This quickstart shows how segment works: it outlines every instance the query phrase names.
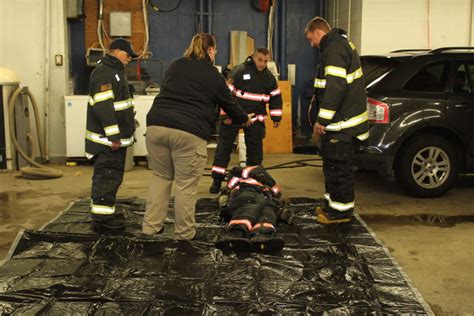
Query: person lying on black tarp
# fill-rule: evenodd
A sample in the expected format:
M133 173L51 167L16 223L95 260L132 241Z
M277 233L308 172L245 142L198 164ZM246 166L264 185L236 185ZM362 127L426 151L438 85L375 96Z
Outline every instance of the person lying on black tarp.
M218 198L220 215L228 224L226 233L216 243L216 247L223 250L252 251L269 253L281 250L284 246L284 239L277 236L276 224L279 219L291 224L294 217L290 210L282 208L281 193L275 181L262 166L245 168L235 167L231 170L227 186L221 192Z

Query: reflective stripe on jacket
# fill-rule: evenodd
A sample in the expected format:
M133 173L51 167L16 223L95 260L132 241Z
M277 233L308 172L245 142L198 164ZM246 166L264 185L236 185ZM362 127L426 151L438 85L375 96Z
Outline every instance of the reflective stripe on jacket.
M319 123L326 126L326 131L342 134L350 135L359 139L364 140L368 138L368 118L365 88L359 56L354 45L348 40L344 31L339 29L334 29L323 37L320 44L321 57L319 71L314 81L319 109L316 120Z
M86 151L88 159L108 147L111 147L113 141L120 141L122 147L132 146L134 139L134 133L135 129L134 116L134 101L131 95L126 77L125 77L123 64L116 58L110 55L106 55L93 72L90 79L89 88L89 100L87 106L87 121L85 137L86 139Z
M282 100L281 93L276 80L272 73L267 68L262 71L258 71L254 62L250 55L245 62L235 67L230 74L228 86L233 95L237 98L239 103L247 113L255 113L258 120L263 121L267 115L266 104L269 103L270 117L275 122L281 121L282 115Z

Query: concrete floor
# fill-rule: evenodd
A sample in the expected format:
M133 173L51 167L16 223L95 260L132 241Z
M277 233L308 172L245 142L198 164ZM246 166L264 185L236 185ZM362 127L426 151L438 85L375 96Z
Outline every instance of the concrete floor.
M401 191L393 179L382 179L377 174L356 172L357 211L368 223L395 258L437 315L463 315L474 314L474 176L461 176L456 187L445 196L437 199L417 199L408 196ZM89 197L92 167L88 166L69 167L58 166L65 173L62 178L51 180L27 180L20 178L17 172L0 173L0 260L6 256L12 242L20 229L37 229L52 219L72 201L80 197ZM320 197L324 191L323 177L321 168L310 166L274 170L270 172L280 185L285 197L305 196L310 197ZM119 192L119 197L139 196L145 198L151 171L138 165L134 170L125 174L124 182ZM266 155L265 162L266 167L297 160L317 158L317 156L286 154L284 155ZM198 197L211 197L207 191L211 181L210 177L203 177L199 185ZM321 161L315 161L310 164L321 165ZM419 214L431 214L430 218Z

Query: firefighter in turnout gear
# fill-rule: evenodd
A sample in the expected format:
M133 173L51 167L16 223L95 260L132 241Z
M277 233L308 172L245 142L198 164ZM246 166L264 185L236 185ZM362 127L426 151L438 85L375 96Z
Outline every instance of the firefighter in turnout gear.
M265 124L264 122L267 117L267 112L266 105L269 104L270 116L275 128L279 126L282 116L282 100L280 91L276 80L272 73L267 69L267 65L269 57L269 51L265 48L257 48L253 55L248 57L245 62L235 67L229 75L228 86L232 93L237 99L239 103L245 111L253 116L251 125L244 127L245 142L247 154L246 163L247 166L256 166L262 164L263 156L263 139L265 136ZM212 169L212 174L213 182L209 193L219 193L221 187L221 183L225 176L233 147L234 141L239 132L241 125L233 123L226 114L225 112L221 111L220 123L220 131Z
M313 126L313 133L321 136L321 148L326 191L322 205L316 209L317 219L320 223L327 224L350 222L354 211L354 200L353 159L355 143L368 139L368 113L366 107L366 96L362 70L359 56L353 43L349 41L345 32L340 29L331 29L327 22L319 17L315 17L307 25L305 31L306 36L312 47L320 48L320 64L314 83L315 91L315 97L319 110Z
M276 228L277 220L279 219L291 224L294 216L290 210L283 208L280 199L281 193L274 179L261 166L244 168L234 167L230 173L231 177L227 183L227 187L222 190L218 199L220 210L220 215L228 224L227 230L226 234L219 239L216 244L217 248L225 250L250 251L269 253L278 251L282 249L284 245L284 240L276 235Z
M122 229L124 220L115 211L115 204L116 194L123 178L127 147L133 145L135 128L133 99L124 72L124 68L132 58L138 57L127 40L119 38L110 43L108 52L91 74L89 86L89 93L90 97L87 109L86 142L86 157L94 160L94 172L92 180L91 199L91 215L93 220L92 225L95 230Z

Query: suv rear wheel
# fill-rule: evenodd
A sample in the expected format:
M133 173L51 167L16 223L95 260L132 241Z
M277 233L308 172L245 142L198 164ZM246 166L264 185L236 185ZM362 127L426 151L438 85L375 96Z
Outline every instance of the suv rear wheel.
M447 140L441 137L427 134L423 134L418 136L401 148L402 152L399 155L399 159L395 167L395 175L399 183L410 193L419 197L437 197L442 195L453 186L457 176L458 165L454 146L450 144Z

